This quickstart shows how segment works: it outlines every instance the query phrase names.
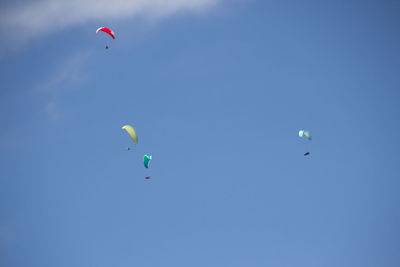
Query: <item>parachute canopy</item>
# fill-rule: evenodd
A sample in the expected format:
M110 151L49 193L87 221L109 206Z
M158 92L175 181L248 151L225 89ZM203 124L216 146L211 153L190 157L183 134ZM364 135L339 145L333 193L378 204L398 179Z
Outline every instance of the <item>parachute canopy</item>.
M136 145L138 141L138 138L136 132L133 127L129 125L126 125L122 127L122 129L127 131L134 143Z
M144 155L143 161L144 163L145 168L148 168L150 163L150 161L152 158L152 156L150 155Z
M96 30L96 34L100 31L104 32L108 34L114 39L115 39L115 35L113 31L110 29L106 27L101 27Z
M309 131L305 130L300 130L299 133L299 137L303 138L304 137L305 137L309 140L311 140L311 136Z

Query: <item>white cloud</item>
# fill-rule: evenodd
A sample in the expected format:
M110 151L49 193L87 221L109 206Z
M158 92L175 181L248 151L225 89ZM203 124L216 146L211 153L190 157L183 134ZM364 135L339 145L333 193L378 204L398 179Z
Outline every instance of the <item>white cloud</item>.
M151 17L155 18L167 16L180 11L198 11L203 10L216 4L219 0L111 0L39 0L35 2L12 7L0 12L0 21L5 29L9 32L17 32L26 39L33 37L38 36L71 26L76 25L90 21L126 18L137 16Z
M57 101L53 99L48 102L45 107L45 111L49 116L50 119L54 121L59 121L61 117L60 111L59 110L58 103Z
M62 118L62 113L59 107L59 99L65 94L69 91L78 86L89 79L89 74L85 69L86 63L89 61L91 53L87 52L80 52L68 57L66 61L61 64L52 74L52 75L43 81L37 86L35 90L43 93L50 97L44 109L45 111L53 121L58 121Z
M37 88L39 91L48 92L55 94L59 94L64 88L69 88L86 80L88 75L84 70L85 63L89 61L90 57L90 52L79 52L75 54L68 57L55 71L51 76L51 77L41 83Z

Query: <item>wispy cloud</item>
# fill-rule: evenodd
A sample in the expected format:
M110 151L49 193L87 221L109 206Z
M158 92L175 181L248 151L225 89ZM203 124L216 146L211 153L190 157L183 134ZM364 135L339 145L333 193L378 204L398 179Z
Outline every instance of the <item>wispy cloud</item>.
M52 99L46 104L45 109L45 111L48 115L51 120L55 121L59 121L61 117L61 114L58 106L58 102L54 99Z
M54 94L58 94L63 90L72 86L80 83L86 80L88 75L84 70L85 63L89 61L91 53L87 51L82 53L82 51L68 57L65 61L61 63L59 67L53 72L51 76L44 81L38 85L37 89L40 91L53 93Z
M62 114L59 108L59 99L66 93L73 88L78 86L83 83L89 79L89 73L85 69L86 64L90 59L90 52L80 52L68 57L50 76L37 85L35 91L43 93L49 97L48 101L44 108L45 111L49 116L52 120L56 121L60 120Z
M210 7L222 0L115 0L111 1L107 0L39 0L31 3L19 5L0 11L0 19L3 29L7 29L7 32L18 32L20 37L27 39L49 33L71 26L76 25L90 21L126 18L137 16L152 17L156 18L166 16L183 11L199 11Z

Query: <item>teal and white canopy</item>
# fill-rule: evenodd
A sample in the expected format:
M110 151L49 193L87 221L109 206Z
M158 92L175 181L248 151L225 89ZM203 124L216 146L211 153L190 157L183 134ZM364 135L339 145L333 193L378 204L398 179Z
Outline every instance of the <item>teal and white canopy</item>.
M149 168L150 160L151 162L152 156L150 155L144 155L143 161L144 163L145 168Z

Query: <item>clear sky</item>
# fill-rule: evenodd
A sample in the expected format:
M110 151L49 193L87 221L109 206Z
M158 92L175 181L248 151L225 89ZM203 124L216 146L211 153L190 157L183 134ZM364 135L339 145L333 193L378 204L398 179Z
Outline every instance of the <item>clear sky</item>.
M187 1L126 1L97 7L93 0L40 2L2 3L2 50L0 59L0 266L11 267L95 267L111 266L232 267L266 266L283 267L400 267L400 119L400 1L342 0L224 1L205 0ZM138 131L139 143L135 147L121 127L128 123ZM109 26L116 32L117 40L93 32L100 26ZM298 137L298 129L308 129L314 139L308 144ZM143 167L142 158L144 154L154 155L149 170ZM307 157L302 156L307 150L312 153Z

